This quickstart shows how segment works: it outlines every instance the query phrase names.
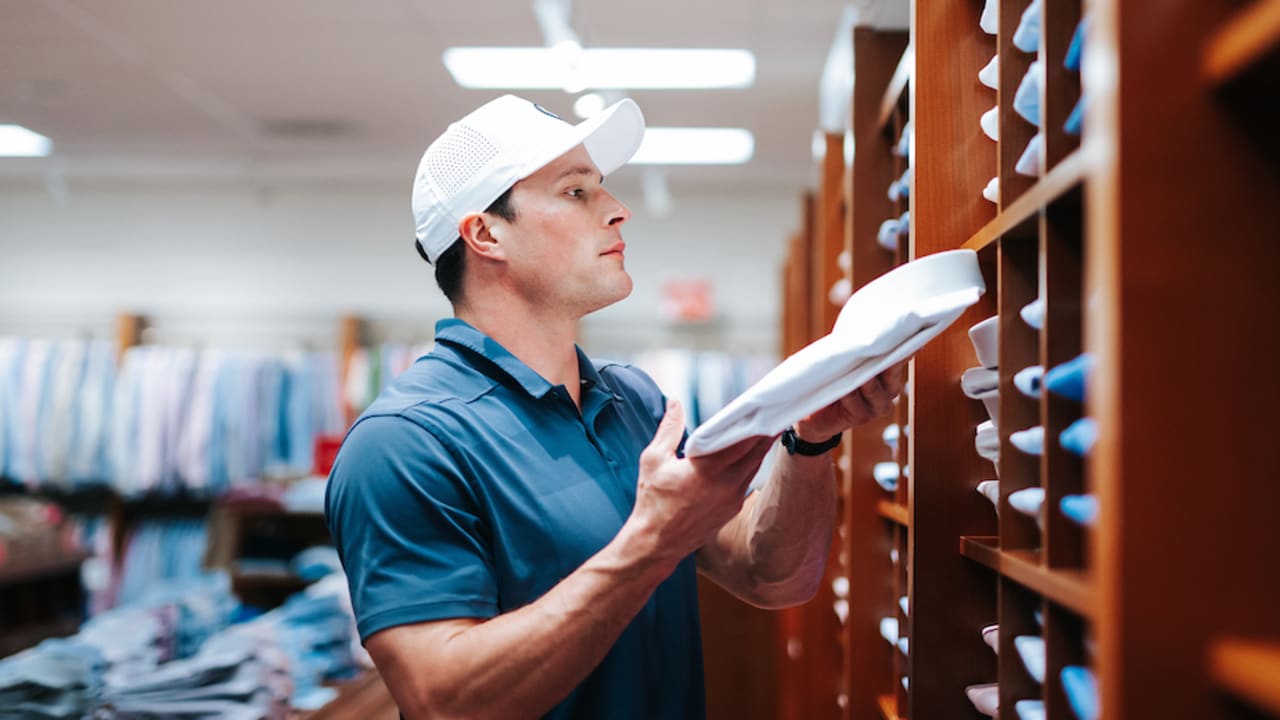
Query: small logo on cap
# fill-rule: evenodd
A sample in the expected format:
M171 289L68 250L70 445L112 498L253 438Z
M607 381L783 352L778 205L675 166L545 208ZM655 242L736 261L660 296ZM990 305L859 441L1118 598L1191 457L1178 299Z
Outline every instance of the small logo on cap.
M534 107L539 111L546 115L558 120L562 120L559 116L537 103L533 103Z

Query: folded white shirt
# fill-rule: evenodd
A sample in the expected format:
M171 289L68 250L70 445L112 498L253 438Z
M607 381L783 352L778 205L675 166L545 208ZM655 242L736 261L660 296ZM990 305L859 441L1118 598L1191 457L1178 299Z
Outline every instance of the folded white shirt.
M999 652L999 624L992 624L981 629L981 635L984 643L987 644L997 655Z
M895 454L897 451L900 436L900 427L895 423L887 426L882 433L882 440Z
M979 713L992 717L997 717L999 705L999 683L988 683L983 684L970 685L965 688L966 694Z
M976 490L990 501L998 510L999 504L999 480L984 480L977 485Z
M896 644L898 639L898 620L893 617L885 617L880 620L879 629L881 636L887 641L892 644Z
M999 177L993 177L984 188L982 192L982 197L990 202L995 203L999 202Z
M999 141L999 118L998 105L985 112L980 118L980 126L985 135L990 139L994 141Z
M978 400L982 395L998 388L999 374L997 368L975 367L964 371L961 380L962 390L967 397Z
M997 427L992 421L988 420L978 425L975 438L975 447L979 455L985 459L995 462L999 459L999 435Z
M877 484L883 489L891 492L897 489L900 470L898 463L894 462L878 462L873 467L873 476Z
M846 277L842 277L835 282L829 290L828 295L828 299L833 305L842 306L852 294L852 285L850 280Z
M1010 433L1010 441L1015 447L1026 454L1038 456L1043 454L1044 436L1044 430L1042 426L1036 426L1023 430Z
M1015 510L1026 515L1038 518L1045 498L1045 490L1040 487L1030 487L1009 494L1009 504Z
M978 395L976 399L981 400L988 413L990 420L998 426L999 424L999 391L997 387L984 393Z
M1041 299L1037 299L1020 308L1020 315L1026 324L1036 330L1042 330L1043 328L1045 309L1044 303Z
M901 135L895 147L895 152L898 156L906 158L910 156L910 151L913 140L913 131L911 121L908 121L903 127Z
M881 223L877 237L877 243L884 249L891 252L897 251L898 246L899 224L898 218L891 218Z
M1014 375L1013 381L1015 386L1025 395L1031 398L1039 399L1041 396L1041 388L1044 369L1041 365L1028 366Z
M977 302L986 289L974 250L956 250L933 254L900 266L855 291L839 314L830 333L798 351L694 431L685 445L686 456L708 455L749 437L776 435L808 415L853 392L885 370L904 361L953 323L967 308Z
M1046 710L1043 701L1027 699L1028 700L1020 700L1015 702L1015 711L1018 716L1019 720L1045 720L1047 717Z
M998 89L999 69L999 55L995 54L991 59L980 71L978 76L981 83L993 89Z

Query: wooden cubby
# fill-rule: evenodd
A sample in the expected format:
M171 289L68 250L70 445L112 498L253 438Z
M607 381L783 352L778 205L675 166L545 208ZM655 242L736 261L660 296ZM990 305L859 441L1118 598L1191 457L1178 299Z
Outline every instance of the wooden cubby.
M795 718L982 718L964 694L967 684L1000 682L1000 719L1016 718L1016 700L1040 699L1050 720L1075 718L1060 680L1062 667L1085 664L1097 675L1102 718L1280 718L1280 538L1271 518L1280 506L1276 444L1280 387L1274 360L1280 350L1280 285L1273 278L1280 256L1274 228L1280 200L1280 4L1273 0L1179 0L1159 6L1110 0L1044 0L1038 54L1015 49L1011 36L1030 0L1000 0L996 35L979 29L983 0L934 3L912 1L910 33L854 30L853 161L845 175L845 238L854 289L910 259L960 247L976 250L989 290L981 301L912 360L908 386L894 415L845 434L840 527L829 567L847 582L848 617L839 629L840 663L804 667L815 678L841 672L829 697L781 700ZM974 431L987 413L960 390L960 375L978 362L966 332L971 325L999 313L1000 513L974 487L996 473L974 450ZM790 352L826 331L814 316L826 294L830 245L808 224L791 245L782 335ZM1056 366L1084 352L1096 357L1086 403L1020 394L1013 374L1029 365ZM1014 91L1036 57L1043 62L1041 176L1019 176L1014 166L1036 130L1013 110ZM1084 460L1061 449L1057 435L1082 416L1097 421L1098 441ZM1029 676L1013 644L1019 634L1044 638L1047 665L1043 684ZM1088 492L1099 498L1100 517L1086 529L1058 511L1062 496ZM895 253L877 245L879 224L910 209L912 228ZM1039 523L1009 506L1011 493L1038 486L1046 495ZM871 479L875 463L894 459L904 465L897 492L885 492ZM1011 433L1038 425L1046 430L1042 455L1023 454L1010 441ZM1062 64L1081 19L1089 18L1082 73ZM884 642L878 624L893 616L910 647L905 656ZM1083 92L1087 99L1084 134L1071 136L1062 126ZM909 164L913 174L908 199L891 202L885 191ZM1036 298L1046 304L1043 329L1032 329L1018 310ZM999 91L980 84L977 73L998 51ZM978 118L994 105L999 119L999 141L984 136ZM880 437L890 421L902 427L896 459ZM999 654L984 645L979 629L1000 624ZM908 159L893 152L908 120L914 132ZM822 598L794 613L809 618L829 613ZM998 176L999 203L983 200L982 189ZM822 198L833 181L823 172Z

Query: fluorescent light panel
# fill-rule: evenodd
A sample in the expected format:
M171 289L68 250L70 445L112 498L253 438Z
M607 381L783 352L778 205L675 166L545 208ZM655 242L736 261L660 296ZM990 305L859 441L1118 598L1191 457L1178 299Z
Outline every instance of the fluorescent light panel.
M22 126L13 124L0 124L0 157L46 157L52 152L53 143L49 138L34 132Z
M487 89L695 89L751 87L755 78L755 56L750 51L741 49L658 49L636 48L587 48L577 52L567 52L562 49L539 47L452 47L445 50L443 57L444 64L457 83L464 88Z
M629 164L670 165L718 164L742 164L748 162L754 155L754 136L746 129L734 128L653 127L646 130L641 146Z

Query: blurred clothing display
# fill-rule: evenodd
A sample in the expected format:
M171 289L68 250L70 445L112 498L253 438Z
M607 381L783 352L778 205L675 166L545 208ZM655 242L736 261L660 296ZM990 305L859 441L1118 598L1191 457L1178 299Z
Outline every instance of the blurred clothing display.
M250 352L138 346L126 350L117 369L114 344L103 341L55 341L0 337L0 477L32 487L70 491L89 486L109 486L126 496L187 493L211 496L232 487L258 483L262 478L305 475L311 468L315 437L340 433L345 426L340 403L337 357L334 353L287 353L274 355Z

